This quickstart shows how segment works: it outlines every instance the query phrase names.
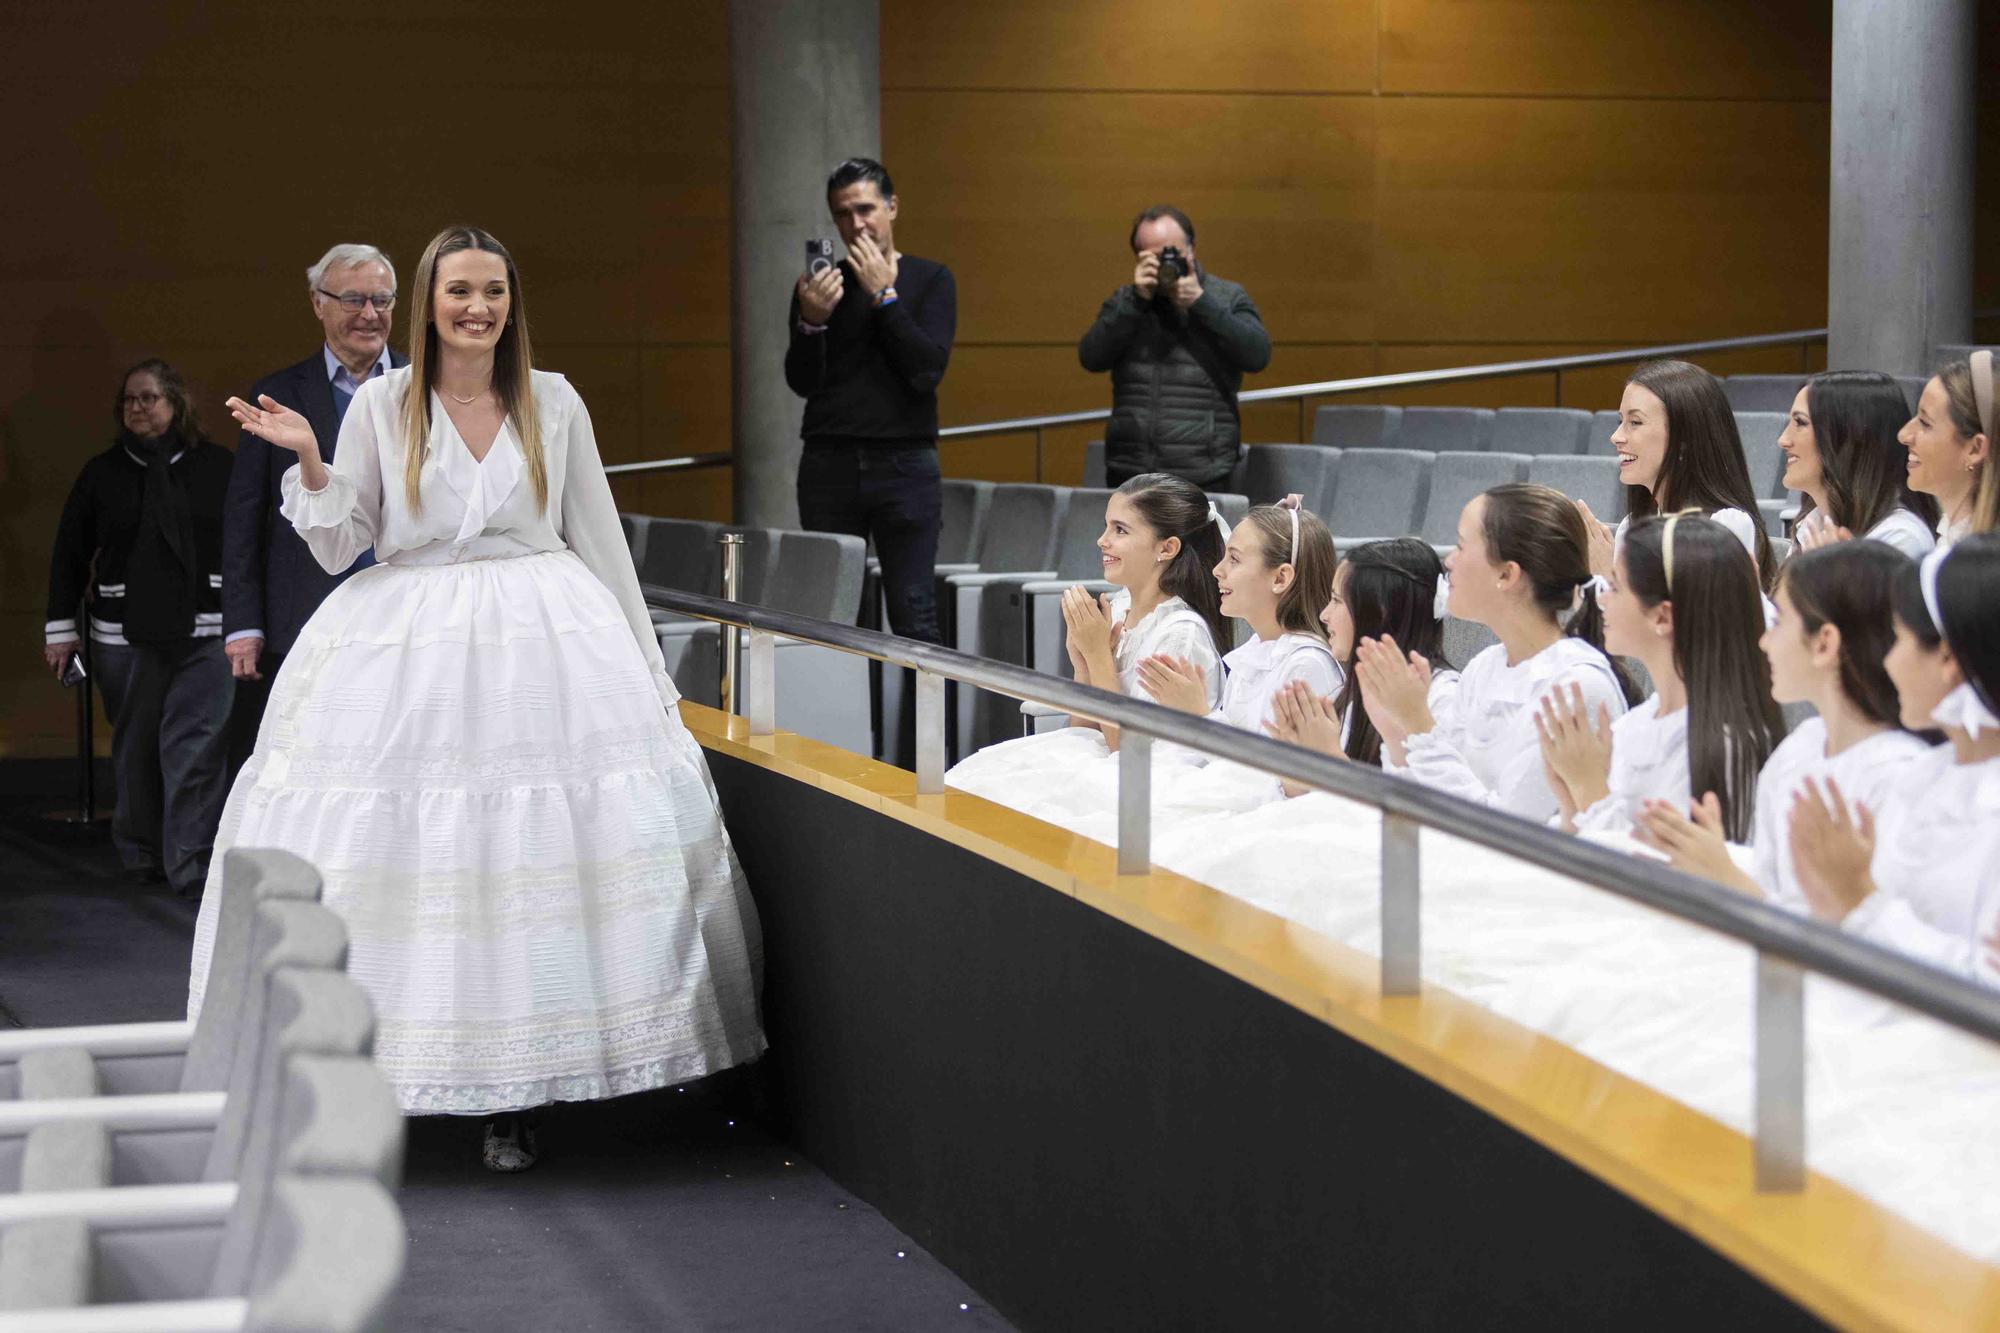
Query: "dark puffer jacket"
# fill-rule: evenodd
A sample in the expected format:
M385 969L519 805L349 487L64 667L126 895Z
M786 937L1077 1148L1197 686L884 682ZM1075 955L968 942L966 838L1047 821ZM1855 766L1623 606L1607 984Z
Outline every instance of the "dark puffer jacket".
M1113 410L1105 432L1107 469L1120 475L1163 470L1204 486L1222 481L1235 465L1240 437L1237 397L1243 373L1261 371L1269 362L1272 345L1256 308L1241 286L1198 270L1204 292L1184 313L1164 302L1143 300L1131 284L1120 288L1104 303L1096 322L1079 343L1079 358L1086 371L1113 373Z

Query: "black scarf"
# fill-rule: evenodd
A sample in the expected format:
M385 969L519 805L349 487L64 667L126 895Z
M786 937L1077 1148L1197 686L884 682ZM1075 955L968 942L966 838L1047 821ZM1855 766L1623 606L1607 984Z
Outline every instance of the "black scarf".
M124 637L133 644L154 644L184 640L192 635L197 607L199 575L192 510L185 490L173 477L169 462L184 443L172 434L149 440L121 432L120 445L145 463L147 471L138 525L127 568Z

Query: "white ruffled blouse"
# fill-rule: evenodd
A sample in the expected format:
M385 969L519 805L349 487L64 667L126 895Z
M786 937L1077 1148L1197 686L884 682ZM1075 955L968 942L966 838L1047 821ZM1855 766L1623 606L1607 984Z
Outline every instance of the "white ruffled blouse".
M1649 799L1668 801L1684 811L1692 798L1688 748L1688 710L1686 706L1662 716L1657 693L1613 721L1611 762L1607 795L1576 815L1576 830L1630 834L1640 807Z
M1254 639L1228 653L1223 660L1229 672L1220 704L1208 717L1261 736L1265 734L1265 723L1272 719L1272 702L1280 689L1294 681L1303 681L1316 696L1331 696L1338 691L1345 677L1325 641L1311 634L1290 631L1270 640Z
M1504 645L1494 645L1480 652L1462 671L1455 706L1448 717L1436 717L1433 729L1406 741L1406 762L1398 766L1385 750L1384 768L1473 801L1544 823L1558 813L1558 803L1547 785L1534 718L1543 697L1558 686L1579 685L1591 717L1602 703L1614 718L1623 716L1628 705L1605 655L1580 639L1564 638L1519 664L1509 664Z
M1789 835L1791 811L1795 797L1809 777L1817 780L1822 790L1830 777L1849 801L1859 801L1872 812L1883 810L1906 787L1909 766L1931 753L1932 747L1910 733L1890 728L1854 744L1837 755L1828 756L1825 722L1817 716L1804 720L1776 747L1759 775L1747 870L1773 903L1801 913L1809 909L1794 868Z
M400 407L412 373L406 366L362 384L344 418L327 485L315 492L303 489L296 464L282 476L282 511L327 571L342 572L369 546L385 565L422 565L571 550L610 592L627 618L663 701L670 705L680 697L669 680L600 458L587 408L575 390L560 373L534 371L531 385L548 475L548 505L538 506L511 419L503 424L484 460L474 459L436 394L432 394L431 428L419 481L420 509L410 508L405 489Z
M2000 758L1971 764L1957 763L1954 748L1947 743L1902 768L1895 792L1875 814L1876 844L1870 871L1877 890L1845 919L1843 928L1968 978L2000 986L2000 972L1987 957L1983 937L1993 932L2000 909Z
M1142 701L1152 698L1138 682L1138 665L1149 656L1167 655L1185 659L1203 670L1211 709L1217 706L1222 696L1224 670L1208 623L1180 597L1168 597L1136 624L1122 629L1112 648L1122 693ZM1130 615L1131 593L1121 588L1111 595L1109 607L1113 624L1123 626Z

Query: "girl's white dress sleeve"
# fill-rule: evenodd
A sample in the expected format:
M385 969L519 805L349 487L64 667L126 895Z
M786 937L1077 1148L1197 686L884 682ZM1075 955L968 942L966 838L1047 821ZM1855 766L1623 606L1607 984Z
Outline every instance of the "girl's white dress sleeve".
M373 546L382 525L383 469L373 402L384 394L387 376L366 381L357 392L341 424L335 462L327 465L327 483L318 491L306 491L300 480L300 466L294 462L281 477L281 512L305 542L317 562L329 573L338 574L349 568L361 552Z

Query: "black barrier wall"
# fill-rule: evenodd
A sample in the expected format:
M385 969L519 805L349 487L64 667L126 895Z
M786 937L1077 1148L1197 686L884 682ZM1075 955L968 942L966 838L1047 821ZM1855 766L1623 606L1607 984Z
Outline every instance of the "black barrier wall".
M1027 1330L1195 1329L1811 1328L1819 1321L1652 1212L1428 1080L1235 978L996 863L801 782L710 752L726 818L762 915L767 954L766 1015L778 1129L837 1180L868 1200Z

